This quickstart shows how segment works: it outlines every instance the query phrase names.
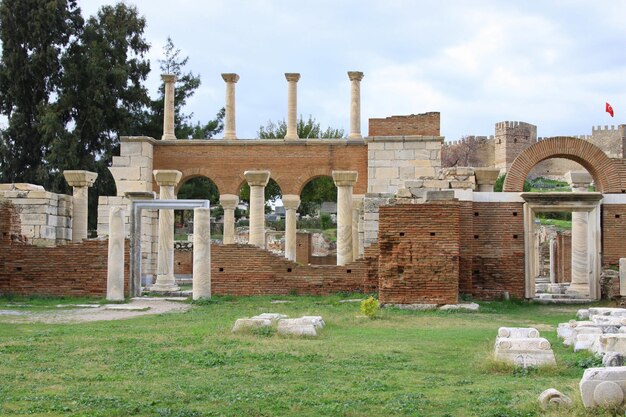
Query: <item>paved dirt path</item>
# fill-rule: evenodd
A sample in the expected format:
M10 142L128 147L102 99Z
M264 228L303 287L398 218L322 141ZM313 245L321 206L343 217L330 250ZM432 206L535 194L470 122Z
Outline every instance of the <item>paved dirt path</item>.
M128 303L122 304L113 304L103 305L96 308L91 307L59 308L53 310L39 311L23 311L18 309L12 310L0 310L0 322L9 323L32 323L36 322L45 323L76 323L109 320L119 320L132 318L141 316L177 312L184 312L191 308L191 304L175 301L169 301L154 299L144 299L140 300L132 300ZM143 310L115 310L107 309L107 306L115 306L112 308L119 308L122 306L128 306Z

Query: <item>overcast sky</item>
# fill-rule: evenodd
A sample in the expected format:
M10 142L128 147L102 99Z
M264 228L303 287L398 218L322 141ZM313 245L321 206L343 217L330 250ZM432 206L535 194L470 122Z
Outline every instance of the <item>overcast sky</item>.
M312 115L324 126L342 127L348 134L350 86L346 71L355 70L366 73L362 83L362 133L367 134L367 118L441 111L441 134L451 141L469 134L494 134L494 123L505 120L519 120L537 124L539 136L590 134L592 125L626 124L626 0L539 1L469 1L317 0L313 1L167 0L127 0L126 4L135 4L148 21L145 36L151 45L152 72L148 85L153 96L160 82L158 63L167 36L190 58L188 68L201 77L202 85L185 109L201 121L209 120L224 104L225 86L220 73L237 72L241 78L237 85L237 133L240 138L255 137L260 125L286 117L287 87L284 72L301 72L298 88L298 112L304 116ZM84 15L94 14L100 6L114 2L99 0L78 0ZM607 100L615 109L615 119L604 112Z

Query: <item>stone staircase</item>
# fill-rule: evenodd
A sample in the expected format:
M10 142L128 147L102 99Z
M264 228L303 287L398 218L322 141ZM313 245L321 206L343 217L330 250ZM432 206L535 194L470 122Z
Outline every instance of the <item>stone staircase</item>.
M534 301L535 301L545 304L583 304L593 302L587 295L573 293L571 292L567 293L569 283L550 283L549 277L542 276L535 279L535 294Z

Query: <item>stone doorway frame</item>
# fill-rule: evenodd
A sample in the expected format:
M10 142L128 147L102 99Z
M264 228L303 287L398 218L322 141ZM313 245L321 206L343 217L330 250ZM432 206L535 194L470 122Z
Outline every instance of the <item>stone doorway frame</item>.
M587 250L589 274L589 290L590 298L594 300L600 299L601 245L601 205L603 198L602 192L556 192L546 193L528 192L519 194L524 199L525 203L523 207L524 211L525 273L525 298L532 299L535 295L535 281L537 254L534 250L535 214L539 212L554 212L558 211L579 212L585 212L589 213L587 228Z
M130 268L129 291L132 297L141 296L141 218L142 210L146 209L157 210L165 209L178 210L188 210L196 208L210 208L210 200L136 200L131 202L130 219L130 234L131 238L130 251Z

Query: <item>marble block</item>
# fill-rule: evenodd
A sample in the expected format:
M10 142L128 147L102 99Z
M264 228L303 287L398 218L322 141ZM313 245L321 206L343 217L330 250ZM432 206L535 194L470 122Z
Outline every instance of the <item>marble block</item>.
M624 401L624 387L626 387L626 367L592 368L586 369L580 382L579 386L583 403L586 408L602 407L607 408L613 408L622 406Z
M265 327L269 327L272 325L272 321L268 319L250 318L246 319L237 319L231 331L235 333L237 332L248 331L256 328Z
M603 366L608 367L614 367L623 366L624 364L624 355L620 353L616 352L608 352L603 356L602 361Z
M498 338L539 338L540 334L538 330L534 328L522 328L504 327L500 327L498 331Z
M593 347L597 340L602 334L587 333L577 334L574 345L574 351L576 352L584 350L588 350L591 351Z
M265 319L273 321L271 322L276 322L279 320L288 318L288 316L283 314L275 313L262 313L262 314L255 316L252 317L252 319Z
M626 334L620 333L616 334L603 334L598 336L594 342L592 349L593 353L604 354L610 352L616 352L622 354L626 354Z
M315 337L317 334L315 326L312 324L291 324L286 321L288 320L281 320L278 324L278 333L282 335L305 336Z
M303 317L292 319L281 319L279 323L285 326L292 325L312 325L316 328L324 328L325 324L321 316L304 316Z
M554 388L551 388L544 391L540 394L538 399L540 406L543 410L554 407L570 407L572 404L572 400Z
M589 319L589 310L587 309L579 309L576 315L577 319L581 320L585 320Z
M557 364L549 341L544 338L498 338L496 339L494 356L496 360L500 360L520 366L525 368L530 366L553 365Z

